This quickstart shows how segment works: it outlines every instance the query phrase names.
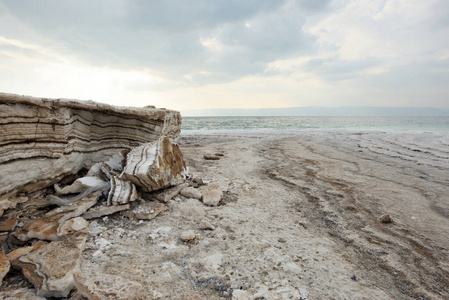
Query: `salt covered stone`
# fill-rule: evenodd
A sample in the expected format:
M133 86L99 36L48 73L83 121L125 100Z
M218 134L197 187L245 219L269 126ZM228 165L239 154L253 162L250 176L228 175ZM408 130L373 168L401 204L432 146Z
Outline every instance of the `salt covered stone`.
M196 237L195 232L192 230L188 230L181 233L181 239L184 241L191 241L195 239Z
M175 139L179 135L181 127L181 117L179 112L163 109L153 109L122 107L118 107L87 101L37 98L10 94L0 93L0 163L2 167L2 173L9 176L0 176L0 198L20 192L28 192L41 189L57 182L63 177L70 174L75 174L84 167L88 168L96 163L104 161L123 150L129 150L143 143L156 140L162 135Z
M1 286L4 276L9 272L10 266L10 261L2 250L0 250L0 286Z
M143 299L142 290L142 286L139 282L132 281L117 275L101 274L87 276L79 273L74 275L75 285L79 292L85 297L91 300L113 299L118 300L132 300Z
M131 150L127 156L127 162L123 172L120 176L121 179L128 180L141 187L144 191L148 192L158 190L183 183L185 176L186 167L181 150L177 144L172 142L168 137L164 136L153 142L144 144Z
M77 217L68 220L58 226L57 231L57 235L61 237L66 236L85 229L89 226L89 223L82 217Z
M66 221L71 218L77 217L83 214L90 208L97 203L98 198L101 192L95 192L87 197L70 203L66 205L52 210L48 212L43 216L48 217L58 216L62 217L58 220L58 223L62 223Z
M200 222L199 227L197 227L201 230L214 230L215 228L210 222L204 219L203 218Z
M180 192L181 195L187 198L191 198L201 200L202 196L202 194L198 189L191 187L184 187Z
M218 206L218 205L221 200L223 195L221 187L218 183L210 183L210 184L206 186L202 186L200 189L203 197L202 198L203 203L209 206Z
M101 206L95 207L83 214L83 218L87 220L97 218L108 215L114 214L114 213L122 211L127 210L130 208L130 204L126 204L124 205L103 206Z
M162 202L167 202L172 199L179 194L181 190L188 186L188 183L184 183L170 188L167 188L161 191L159 191L153 194L153 197L158 200Z
M129 211L125 212L124 214L129 217L144 220L149 220L153 219L158 215L163 212L167 210L167 206L159 202L155 201L150 201L152 202L147 202L143 203Z
M14 290L2 291L0 293L0 299L9 299L34 300L45 300L46 298L38 296L35 293L32 289L21 288L19 289Z
M92 176L88 176L80 178L79 178L75 180L72 184L64 187L65 188L60 188L58 184L55 184L54 187L57 194L66 194L79 193L93 187L103 185L104 181L99 178Z
M17 267L21 269L25 277L35 286L38 296L49 297L66 297L73 288L73 274L79 272L79 261L85 244L86 238L86 234L81 234L70 237L68 240L51 242L18 258Z
M115 205L126 204L137 199L138 199L138 194L136 188L134 184L128 181L122 180L112 175L111 180L111 189L108 196L107 203L109 205Z

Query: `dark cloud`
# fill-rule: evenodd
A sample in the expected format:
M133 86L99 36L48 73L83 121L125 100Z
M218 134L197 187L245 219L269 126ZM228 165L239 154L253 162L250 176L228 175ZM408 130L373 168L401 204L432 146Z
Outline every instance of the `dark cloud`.
M58 50L73 53L95 65L106 65L126 69L153 69L176 79L188 78L192 84L197 84L226 81L250 74L261 74L270 61L304 53L311 50L314 40L302 30L308 10L318 10L327 5L327 1L319 1L311 7L306 0L299 6L297 2L262 0L241 1L237 0L205 1L198 0L194 1L174 0L167 1L123 0L93 1L77 0L55 1L50 0L26 1L4 0L3 3L12 14L46 37L55 41L62 47ZM201 44L205 39L215 40L220 48L216 51Z

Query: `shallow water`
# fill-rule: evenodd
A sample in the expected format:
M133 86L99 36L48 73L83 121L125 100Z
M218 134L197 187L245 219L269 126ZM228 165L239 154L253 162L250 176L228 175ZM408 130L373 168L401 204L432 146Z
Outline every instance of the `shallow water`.
M370 131L415 132L449 132L449 117L255 117L183 117L183 121L182 130L263 130L267 129L272 130L294 130L317 129L337 129Z

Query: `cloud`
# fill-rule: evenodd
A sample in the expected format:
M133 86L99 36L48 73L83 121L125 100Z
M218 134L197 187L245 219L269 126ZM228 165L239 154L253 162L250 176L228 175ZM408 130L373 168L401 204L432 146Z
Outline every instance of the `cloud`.
M449 2L442 0L419 1L415 0L316 0L247 0L188 1L180 0L155 1L137 0L67 0L63 1L49 0L0 0L0 89L11 91L26 89L37 95L53 96L59 93L73 97L103 99L135 98L135 103L150 104L148 98L154 104L173 108L262 107L313 105L390 105L401 104L448 107L449 83Z
M311 48L313 39L301 30L306 18L300 11L305 9L291 1L271 1L267 0L239 1L185 1L181 0L161 1L145 1L141 0L125 1L116 0L112 1L13 1L7 0L2 2L9 11L42 35L58 42L61 51L69 51L83 58L90 64L128 69L148 68L163 72L167 76L193 84L204 84L234 80L243 76L262 72L270 61L284 57L301 54Z

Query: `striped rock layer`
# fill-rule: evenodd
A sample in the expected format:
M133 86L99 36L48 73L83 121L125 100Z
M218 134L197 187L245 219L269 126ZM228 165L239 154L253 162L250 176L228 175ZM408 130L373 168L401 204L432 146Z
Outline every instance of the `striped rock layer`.
M118 107L87 101L83 102L74 100L52 99L45 99L0 93L0 167L2 171L0 178L0 199L5 198L19 192L27 192L37 190L59 181L64 176L77 173L82 167L89 167L98 162L102 162L121 151L131 149L141 144L157 140L161 136L166 136L172 139L177 139L181 129L181 117L179 112L163 109Z

